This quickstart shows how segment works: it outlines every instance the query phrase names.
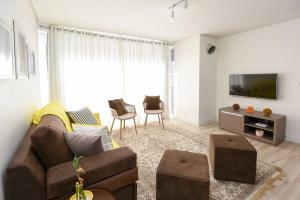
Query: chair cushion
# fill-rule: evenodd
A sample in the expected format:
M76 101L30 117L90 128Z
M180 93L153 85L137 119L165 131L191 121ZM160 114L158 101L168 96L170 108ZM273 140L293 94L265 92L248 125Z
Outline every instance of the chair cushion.
M134 113L126 113L126 114L119 116L118 119L123 120L130 119L136 116L136 114Z
M102 142L101 139L101 135L97 134L92 134L81 132L79 132L67 133L65 131L64 136L66 141L73 154L77 156L87 156L103 152Z
M91 124L95 125L97 124L97 120L94 115L87 106L77 111L70 111L66 112L72 122L78 123L81 124Z
M163 113L163 110L159 110L161 109L157 110L145 110L145 113L150 114L159 114Z
M66 132L66 128L61 120L55 116L47 115L42 120L32 133L31 137L32 147L35 152L41 161L45 168L49 168L55 165L73 160L73 155L68 146L64 138L63 132Z
M123 99L122 98L120 99L116 99L107 101L109 102L109 104L110 108L115 109L119 116L128 113L128 112L125 108L125 103Z
M84 181L84 185L87 186L94 184L100 181L113 176L134 168L136 167L136 154L131 150L127 147L123 147L82 158L80 162L80 166L85 170ZM58 197L71 192L75 190L76 175L72 165L71 161L53 167L48 170L47 175L47 195L48 199Z
M156 110L160 109L160 96L145 96L144 103L146 103L146 110Z

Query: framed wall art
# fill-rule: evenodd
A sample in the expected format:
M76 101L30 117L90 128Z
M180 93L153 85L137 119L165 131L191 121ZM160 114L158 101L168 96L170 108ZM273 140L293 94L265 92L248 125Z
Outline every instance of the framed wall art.
M13 22L8 20L3 17L0 16L0 79L14 79L15 77L15 72L14 53L14 43L13 26Z
M28 45L27 46L27 62L28 68L29 78L31 78L35 77L36 73L36 67L35 54L32 48Z
M14 30L15 48L15 56L16 70L16 74L18 79L28 79L28 70L27 55L27 51L25 34L22 33L19 28L15 21L14 22Z

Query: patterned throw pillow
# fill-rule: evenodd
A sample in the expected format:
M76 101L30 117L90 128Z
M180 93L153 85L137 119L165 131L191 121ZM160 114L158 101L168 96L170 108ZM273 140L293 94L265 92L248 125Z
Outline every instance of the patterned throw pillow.
M145 96L144 102L146 103L146 110L159 110L160 108L160 96Z
M97 121L93 114L89 109L90 108L85 107L77 111L70 111L66 112L69 117L70 117L71 121L72 121L79 124L89 124L96 125L97 123Z
M120 99L109 100L108 102L109 104L109 107L115 110L117 111L115 112L117 112L119 116L128 113L126 109L125 108L125 103L123 99L122 98Z
M81 133L96 134L101 136L102 148L103 146L104 151L112 150L113 149L113 145L112 140L108 132L109 132L107 127L105 126L92 126L76 124L72 124L72 125L74 132L79 133Z

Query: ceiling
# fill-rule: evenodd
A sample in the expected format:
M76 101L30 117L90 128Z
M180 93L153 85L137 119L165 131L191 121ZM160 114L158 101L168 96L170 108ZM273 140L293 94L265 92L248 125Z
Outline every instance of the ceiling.
M50 24L65 25L115 33L168 41L176 41L199 33L219 37L243 31L300 17L300 0L189 0L189 6L186 11L181 4L175 10L175 21L170 23L169 18L170 14L168 7L178 0L31 0L38 18L41 23Z

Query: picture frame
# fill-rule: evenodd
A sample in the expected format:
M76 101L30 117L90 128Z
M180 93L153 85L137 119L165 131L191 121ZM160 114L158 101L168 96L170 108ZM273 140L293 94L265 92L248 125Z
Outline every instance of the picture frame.
M13 23L12 19L11 21L2 16L0 16L0 79L16 79L15 70L14 49L14 38Z
M22 33L19 28L15 21L13 23L14 27L14 31L15 47L15 59L16 71L16 75L17 79L28 79L29 75L28 71L27 52L27 47L25 34Z
M27 58L28 72L29 78L32 78L36 76L36 65L35 54L32 48L27 44Z

